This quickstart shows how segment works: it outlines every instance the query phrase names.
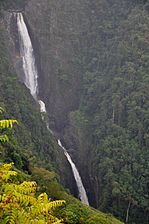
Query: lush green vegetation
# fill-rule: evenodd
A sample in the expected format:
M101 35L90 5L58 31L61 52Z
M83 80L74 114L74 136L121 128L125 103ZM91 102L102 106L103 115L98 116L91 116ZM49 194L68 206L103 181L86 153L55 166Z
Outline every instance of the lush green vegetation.
M20 223L24 224L29 223L51 223L55 224L62 223L70 223L74 224L85 223L120 224L120 222L109 215L94 211L87 206L83 206L78 200L76 200L71 196L67 194L61 186L60 186L55 178L55 173L51 171L51 172L42 168L35 167L30 169L33 178L37 179L37 180L41 187L41 191L45 190L50 193L53 198L65 198L68 204L63 210L56 209L65 204L65 200L56 200L52 201L48 199L47 193L40 193L39 189L35 181L27 181L25 180L31 178L29 175L25 174L21 171L12 170L13 163L7 164L2 164L1 162L0 167L0 222L4 224L7 223L13 224L14 223ZM0 120L0 126L1 134L5 131L5 136L1 135L1 144L5 143L8 139L8 134L7 136L8 129L12 129L13 124L18 122L12 119ZM38 198L35 194L38 189ZM0 109L1 113L3 110L1 107Z
M70 114L73 125L78 129L79 137L83 146L80 152L83 155L80 161L80 168L87 167L87 173L95 178L92 181L92 189L95 189L96 194L96 206L100 209L111 212L125 220L129 219L129 223L143 223L147 224L149 220L149 144L148 140L149 134L149 96L148 92L149 80L149 62L148 58L149 44L148 33L149 35L149 25L148 2L138 1L115 1L95 1L89 5L94 13L91 19L92 27L86 36L86 52L82 53L84 58L84 62L83 88L80 106L78 110ZM87 154L90 161L83 164ZM94 41L89 41L94 38Z
M39 188L35 181L24 181L20 184L20 178L21 180L28 178L23 173L12 170L13 163L9 164L0 164L0 222L4 224L8 223L11 224L15 223L22 224L27 224L33 223L42 224L51 223L56 224L60 223L81 224L93 224L97 223L102 224L120 224L120 222L109 215L104 214L91 209L87 206L83 206L80 202L72 200L74 202L70 204L70 199L68 200L69 197L73 197L69 195L66 196L63 190L63 196L67 198L68 202L69 204L64 207L65 201L63 200L57 200L51 201L48 197L46 193L39 193ZM46 181L49 178L45 177ZM63 207L62 210L58 207ZM37 191L38 195L34 193ZM48 171L45 171L46 175Z
M35 193L38 187L35 181L25 181L19 184L14 182L10 179L17 175L17 171L12 171L12 165L14 164L5 164L0 166L0 193L1 191L0 198L0 210L1 208L0 217L0 222L4 224L5 223L9 223L11 224L16 223L21 224L19 223L29 224L34 223L38 224L51 223L56 224L64 222L53 215L53 210L65 204L65 201L63 200L50 201L46 193L43 193L38 196L38 198L35 197ZM17 180L14 181L17 182L19 181Z

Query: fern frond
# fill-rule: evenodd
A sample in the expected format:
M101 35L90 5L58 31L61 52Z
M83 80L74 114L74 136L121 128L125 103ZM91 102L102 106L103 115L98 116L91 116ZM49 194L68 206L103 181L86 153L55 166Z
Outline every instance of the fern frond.
M27 195L32 193L36 193L35 192L37 188L37 183L34 181L24 181L23 183L17 186L17 191L23 194L27 194Z
M10 141L9 140L7 135L5 134L6 135L1 135L0 138L0 142L3 143Z
M1 168L3 171L7 171L11 170L14 164L13 162L8 164L6 163L7 164L3 164L2 163Z
M17 172L13 171L8 171L6 172L0 173L0 179L1 179L6 182L9 180L11 176L16 176L17 174Z
M16 176L17 174L17 172L11 170L14 163L9 163L11 164L6 164L0 165L0 181L3 180L1 181L7 182L10 178L12 176Z
M0 120L0 128L4 129L7 128L12 128L14 123L18 124L18 121L16 120L10 119L6 119L8 120Z
M29 205L36 205L36 198L35 198L32 196L28 195L24 195L18 192L15 192L13 196L13 201L18 203L23 206L27 207Z
M48 201L48 195L45 193L43 193L39 195L38 198L38 202L44 203L48 203L49 199Z
M49 223L56 224L60 224L58 223L62 224L63 222L63 220L59 220L58 218L53 216L54 215L49 214L48 224Z
M11 212L10 211L4 220L4 223L8 224L6 223L12 224L16 224L17 212L17 210L16 209L12 209Z
M13 191L17 191L19 193L26 195L30 195L31 193L35 193L37 187L35 186L37 186L36 182L30 182L25 181L21 184L17 185L12 183L13 184L9 183L5 184L5 191L7 192L12 191L13 188ZM7 178L5 177L11 175L15 175L18 174L14 171L8 171L7 176L6 174L4 178Z
M59 207L64 205L66 202L65 200L56 200L48 203L48 208L51 209L55 209Z

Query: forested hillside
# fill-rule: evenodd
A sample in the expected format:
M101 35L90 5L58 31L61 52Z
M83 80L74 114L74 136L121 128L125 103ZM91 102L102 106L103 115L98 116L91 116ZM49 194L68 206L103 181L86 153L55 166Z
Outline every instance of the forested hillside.
M32 27L34 35L39 40L39 49L41 57L40 64L42 72L41 76L40 93L44 98L48 109L51 126L60 132L63 137L67 147L71 149L73 155L82 175L89 198L92 205L104 211L111 212L124 219L128 213L130 223L148 223L149 196L148 187L149 177L148 126L149 108L148 101L149 70L148 55L149 41L148 37L149 33L149 10L147 1L106 0L98 1L71 1L69 2L49 1L38 2L40 16L36 14L37 6L34 0L32 0L27 7L26 12L30 26ZM48 30L44 27L51 27Z
M86 51L84 55L84 62L83 89L79 109L75 112L70 113L74 125L78 128L82 148L77 155L81 155L80 166L82 170L84 165L87 169L85 175L89 174L91 176L90 183L92 183L95 194L96 206L105 211L109 211L124 218L125 214L123 211L130 210L130 223L148 223L149 205L149 162L148 137L149 131L148 127L149 109L149 98L148 94L149 78L149 64L148 60L149 44L149 17L147 4L139 4L134 1L99 1L90 4L93 14L91 22L92 26L90 31L85 39L87 44ZM89 161L85 159L87 154L90 157ZM86 164L81 163L86 160Z
M19 60L16 35L14 28L14 20L9 21L11 11L19 10L23 11L32 38L39 75L39 95L46 103L50 128L60 137L76 163L83 180L89 199L90 204L94 207L107 213L111 213L130 224L149 224L149 218L149 96L148 92L149 82L149 1L137 0L63 0L32 0L28 1L18 0L14 1L1 1L0 40L0 102L7 112L4 116L15 118L19 121L20 125L14 129L15 134L11 132L11 144L6 143L5 147L1 146L1 157L5 162L14 161L17 168L22 169L32 174L31 164L42 166L49 170L53 170L59 174L62 183L69 188L71 192L76 194L76 188L69 165L57 146L56 140L50 134L42 120L39 110L39 106L35 103L26 87L20 82L15 73L21 74L17 64ZM38 168L34 174L39 180ZM100 224L99 220L93 222Z
M149 32L149 17L147 4L139 4L134 1L99 1L89 4L93 11L91 30L86 37L87 50L84 55L84 62L83 89L79 109L75 112L70 113L74 125L78 128L81 141L80 145L84 145L78 154L81 155L80 166L83 171L83 166L87 167L86 175L91 175L90 183L92 183L95 194L96 206L105 211L109 211L124 218L126 209L130 210L130 223L148 223L149 205L149 193L148 189L149 177L149 163L148 136L149 132L148 128L149 108L148 100L149 72L148 54L149 50L149 42L148 38ZM90 160L86 160L86 154L89 156ZM86 164L81 163L84 159Z

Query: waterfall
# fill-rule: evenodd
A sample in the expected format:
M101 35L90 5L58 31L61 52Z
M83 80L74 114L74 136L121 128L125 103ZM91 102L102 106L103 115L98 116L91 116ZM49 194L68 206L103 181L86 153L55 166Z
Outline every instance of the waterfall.
M89 205L89 204L86 192L84 187L79 173L75 165L67 151L63 146L60 140L58 138L58 145L62 148L63 148L65 156L67 157L67 159L69 162L71 166L74 176L78 189L79 192L79 196L81 200L84 204Z
M38 79L37 81L38 75L35 60L33 48L26 24L25 25L24 19L22 13L17 13L17 23L19 36L20 42L20 54L22 58L23 64L23 68L25 76L25 78L24 82L27 88L29 88L31 94L36 101L38 101L40 108L41 113L46 113L46 108L45 103L41 100L37 100L38 90ZM64 151L64 153L67 159L71 166L74 177L78 188L79 194L79 196L82 202L88 205L90 205L89 204L85 189L78 171L75 165L70 156L66 150L62 145L60 140L58 140L58 144ZM49 127L48 122L46 122L47 128L53 135L53 133ZM42 114L42 118L44 121L44 117Z
M38 85L37 80L38 77L37 72L37 67L36 69L34 54L32 45L31 40L29 35L28 30L24 21L24 19L22 13L17 13L17 23L19 36L20 42L20 54L22 58L23 66L23 68L25 76L24 82L27 87L28 89L29 87L32 96L37 100Z

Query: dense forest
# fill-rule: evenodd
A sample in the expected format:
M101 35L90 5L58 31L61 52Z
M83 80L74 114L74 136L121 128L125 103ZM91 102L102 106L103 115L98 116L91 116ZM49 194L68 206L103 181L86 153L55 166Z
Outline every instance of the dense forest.
M148 118L149 114L148 107L148 92L149 78L148 74L149 70L148 55L149 46L148 33L149 24L148 3L144 4L139 4L133 1L133 3L125 1L99 1L90 4L94 13L91 30L85 38L86 44L86 52L83 54L84 58L84 72L82 84L82 96L80 101L80 105L78 110L70 114L73 123L79 131L80 140L83 145L81 152L80 167L87 167L86 176L88 172L92 178L91 182L94 186L96 194L96 206L105 211L110 211L116 215L124 218L125 215L124 210L130 211L130 223L148 223L149 205L149 165L148 136L149 132L148 127ZM85 160L86 154L90 157L90 162ZM86 161L85 165L81 162ZM94 40L91 44L90 40Z
M109 211L124 218L123 210L130 209L131 223L148 223L149 205L149 165L148 136L149 132L148 127L149 108L148 101L149 70L148 55L149 46L148 33L149 24L148 3L144 4L129 3L129 8L127 1L104 1L100 5L98 0L90 4L95 15L92 19L92 30L86 38L87 49L84 55L84 65L85 75L83 75L83 87L81 100L79 108L76 112L72 112L71 117L81 134L81 142L85 141L82 161L85 157L86 152L91 160L85 165L88 169L87 173L94 177L94 185L97 181L97 191L98 197L96 206L105 211ZM89 41L93 38L92 46ZM100 11L99 15L96 11Z
M60 183L77 197L76 186L68 162L57 144L56 140L46 128L46 124L42 120L39 108L27 89L20 80L21 71L18 67L17 63L19 59L17 45L16 34L14 30L14 20L10 21L10 12L19 10L23 11L33 42L39 75L39 94L46 103L50 128L62 139L64 144L69 151L78 168L85 186L91 206L103 212L110 213L124 222L132 224L149 224L149 112L149 96L148 92L149 76L149 1L141 0L80 0L76 1L42 0L34 0L28 1L18 0L12 1L1 1L0 28L0 105L6 111L1 116L6 119L10 118L17 119L19 124L11 130L7 130L10 141L0 145L0 159L4 162L14 162L16 168L29 175L24 178L36 180L43 191L48 193L54 199L66 199L66 209L62 208L62 214L66 223L106 223L106 218L101 219L102 214L81 206L78 201L68 194L68 190L63 188ZM112 217L107 220L107 224L119 222ZM50 180L50 184L46 183Z

